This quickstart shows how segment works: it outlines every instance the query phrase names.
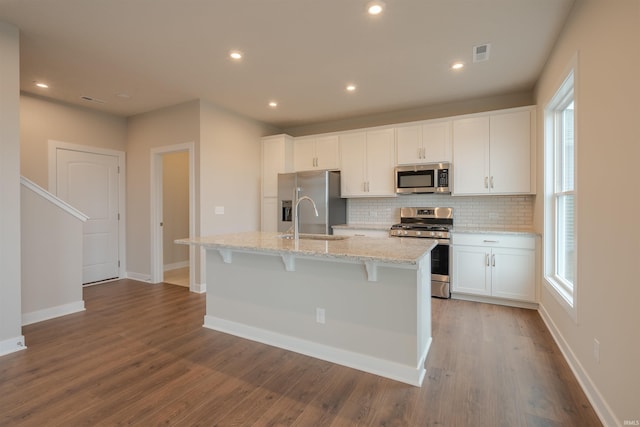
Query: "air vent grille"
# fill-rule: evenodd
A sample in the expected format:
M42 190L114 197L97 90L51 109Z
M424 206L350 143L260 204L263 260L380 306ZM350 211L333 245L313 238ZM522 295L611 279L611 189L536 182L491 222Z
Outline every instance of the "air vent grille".
M106 101L88 96L81 96L80 98L83 100L102 104L106 103Z
M473 62L480 62L488 60L489 58L490 49L491 45L487 43L487 44L478 45L473 47Z

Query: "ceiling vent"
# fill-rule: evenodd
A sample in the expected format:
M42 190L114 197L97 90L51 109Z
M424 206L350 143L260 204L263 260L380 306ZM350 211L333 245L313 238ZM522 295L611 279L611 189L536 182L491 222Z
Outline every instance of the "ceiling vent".
M490 47L491 45L487 43L487 44L478 45L473 47L473 63L485 61L489 59Z
M86 101L98 103L102 104L106 103L106 101L88 96L81 96L80 98Z

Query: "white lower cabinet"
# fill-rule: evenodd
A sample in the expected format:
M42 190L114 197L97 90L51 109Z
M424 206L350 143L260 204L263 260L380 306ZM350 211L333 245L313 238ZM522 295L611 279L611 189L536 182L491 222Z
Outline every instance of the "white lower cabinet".
M453 257L452 292L456 293L474 295L529 302L536 302L535 281L535 267L536 261L535 236L520 236L497 234L453 234Z

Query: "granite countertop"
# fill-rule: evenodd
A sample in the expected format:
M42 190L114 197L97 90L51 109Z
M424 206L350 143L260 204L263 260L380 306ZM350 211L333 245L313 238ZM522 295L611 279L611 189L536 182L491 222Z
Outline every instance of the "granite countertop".
M369 230L382 230L386 231L390 230L390 229L393 224L378 224L356 223L350 223L348 224L333 225L332 228L337 229L348 229Z
M222 249L247 251L279 255L308 256L364 262L368 261L401 264L415 265L436 246L436 242L431 239L374 238L355 236L350 236L342 240L317 240L301 239L297 242L291 239L279 238L280 233L270 232L247 232L240 233L181 239L174 241L179 244L196 245L209 249Z
M490 228L468 227L460 227L454 226L451 233L457 234L455 233L478 234L494 234L517 235L536 236L540 234L532 229L494 229Z

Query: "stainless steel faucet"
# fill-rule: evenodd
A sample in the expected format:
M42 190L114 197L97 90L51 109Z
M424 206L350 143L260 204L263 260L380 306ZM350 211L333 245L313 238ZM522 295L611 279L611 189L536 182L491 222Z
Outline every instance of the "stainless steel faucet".
M294 210L294 226L293 224L294 230L294 240L299 240L299 218L298 220L299 214L299 205L302 200L306 200L310 201L313 206L315 213L316 217L319 215L317 209L315 202L311 198L307 196L303 196L298 199L295 205Z

